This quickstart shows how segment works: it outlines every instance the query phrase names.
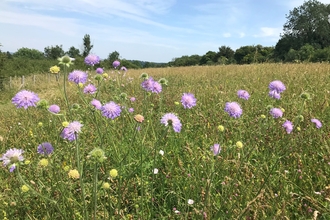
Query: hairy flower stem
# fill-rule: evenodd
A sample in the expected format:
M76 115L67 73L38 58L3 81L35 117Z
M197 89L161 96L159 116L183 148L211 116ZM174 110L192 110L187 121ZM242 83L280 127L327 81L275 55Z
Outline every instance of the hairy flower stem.
M66 65L64 65L63 78L64 79L63 84L64 96L67 107L69 111L69 116L71 116L71 109L69 105L69 102L67 97L66 84L66 79L68 74L67 73L67 69Z
M98 177L97 166L98 168L97 164L98 166L97 162L95 162L94 169L94 184L93 188L94 204L94 219L97 219L97 214L96 216L97 210L97 187Z

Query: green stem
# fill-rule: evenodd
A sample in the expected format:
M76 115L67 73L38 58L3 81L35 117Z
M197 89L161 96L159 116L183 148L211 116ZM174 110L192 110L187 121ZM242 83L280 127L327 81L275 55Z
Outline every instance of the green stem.
M97 219L96 212L97 214L97 185L98 179L97 166L97 162L95 162L94 171L94 187L93 191L94 199L94 219Z

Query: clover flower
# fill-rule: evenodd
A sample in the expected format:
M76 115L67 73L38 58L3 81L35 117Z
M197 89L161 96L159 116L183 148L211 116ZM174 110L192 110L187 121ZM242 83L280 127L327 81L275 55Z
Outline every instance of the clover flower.
M112 65L113 65L114 68L117 68L120 64L121 63L117 60L115 60Z
M183 106L186 110L187 107L189 109L195 106L196 106L196 102L197 100L193 94L189 93L183 93L183 95L181 99L181 102Z
M210 147L210 150L213 152L214 156L218 155L220 153L221 149L220 145L218 144L214 144L214 145Z
M171 126L172 126L174 131L178 133L181 131L182 124L181 123L179 119L175 114L171 113L166 113L161 119L161 123L165 125L166 126L170 125Z
M81 127L83 126L80 122L76 121L74 121L70 123L62 130L61 136L63 139L67 139L68 141L72 141L76 140L78 133L82 132L81 131Z
M114 119L119 116L120 116L121 111L122 111L119 105L118 106L115 102L111 101L108 103L107 103L100 108L102 109L100 109L102 113L102 115L108 118Z
M85 94L94 94L97 90L97 88L92 84L87 84L89 85L85 86L84 91Z
M281 109L277 108L273 108L270 110L270 114L274 117L272 118L278 118L283 116L283 113Z
M95 99L94 98L91 102L91 103L96 109L101 110L102 106L101 102L99 100Z
M59 106L54 104L54 105L49 106L48 110L52 113L56 114L60 112L60 107Z
M94 66L94 65L99 63L100 62L100 58L96 55L92 54L89 54L86 58L85 56L85 61L84 59L85 64L92 66Z
M86 83L88 77L87 73L79 70L74 70L73 72L69 73L68 80L77 84L82 83L82 84Z
M102 67L101 69L100 67L96 69L96 73L99 74L103 74L104 71Z
M314 118L310 120L312 121L311 122L315 124L316 125L316 129L317 127L318 129L322 127L322 124L318 119Z
M3 165L6 166L8 165L10 170L10 172L12 172L14 171L16 167L16 163L23 161L24 159L23 155L22 155L24 151L20 149L12 148L14 149L11 149L7 150L5 154L0 158L1 161L3 161Z
M54 150L52 145L48 142L45 142L41 144L37 147L37 152L42 155L50 155L53 151Z
M243 99L248 100L250 97L249 93L245 90L238 90L237 94L239 98Z
M25 90L23 90L19 92L12 98L12 103L18 108L22 108L26 109L29 107L36 107L36 104L40 99L37 94L36 94L33 92Z
M229 115L231 117L238 118L242 115L243 111L240 106L237 102L227 102L225 106L225 110Z
M269 86L270 91L276 91L278 93L282 93L285 89L286 91L286 88L284 84L280 81L278 80L274 80L276 81L272 81L269 85Z
M285 128L287 133L290 134L291 133L293 129L293 125L291 121L287 120L282 124L282 128L283 126Z

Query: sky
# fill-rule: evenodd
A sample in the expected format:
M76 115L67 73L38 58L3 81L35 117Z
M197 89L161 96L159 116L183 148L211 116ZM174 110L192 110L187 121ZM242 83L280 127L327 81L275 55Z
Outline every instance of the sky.
M225 45L235 50L242 46L261 44L263 46L275 46L283 30L283 26L290 11L303 4L305 0L188 0L55 0L0 0L0 42L2 51L16 52L20 48L24 47L39 50L43 52L45 47L59 45L66 51L72 46L81 50L83 46L83 36L89 33L93 46L91 53L98 55L102 59L106 59L111 52L118 51L121 59L155 62L168 62L185 55L203 55L209 51L217 52L219 47ZM318 0L323 3L330 4L330 0Z

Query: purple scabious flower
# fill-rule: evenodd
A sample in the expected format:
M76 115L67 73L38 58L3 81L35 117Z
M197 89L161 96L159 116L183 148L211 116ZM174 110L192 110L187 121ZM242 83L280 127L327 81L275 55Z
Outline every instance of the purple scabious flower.
M99 74L103 74L104 71L102 67L101 69L100 67L96 69L96 73Z
M285 89L286 91L286 88L284 84L280 81L278 80L274 80L276 81L272 81L269 85L269 89L272 91L276 91L278 93L282 93Z
M18 108L22 108L26 109L31 106L36 107L36 104L40 99L37 94L36 94L33 92L25 90L23 90L19 92L12 98L12 103Z
M125 71L126 73L127 69L125 66L124 67L123 65L120 69L121 71Z
M245 90L238 90L237 94L239 98L243 99L248 100L250 97L249 93Z
M279 99L281 98L280 93L276 92L278 91L273 90L269 92L269 96L272 98L280 100Z
M86 64L91 66L95 66L94 65L99 63L100 61L100 59L97 55L91 54L87 56L84 61L85 63Z
M48 110L52 113L56 114L60 112L60 107L57 105L53 105L49 106Z
M8 151L0 158L0 160L4 162L3 163L4 166L10 165L9 170L10 168L10 172L13 172L16 167L16 163L20 162L24 160L24 157L22 155L24 151L20 149L13 148L13 149L6 150Z
M130 100L132 102L136 101L136 98L135 97L131 97Z
M113 65L114 68L117 68L120 64L121 63L117 60L115 60L112 65Z
M272 118L278 118L283 116L283 113L281 109L277 108L273 108L270 110L270 114L274 117Z
M118 106L115 102L111 101L108 103L107 103L100 108L102 109L100 109L102 113L102 115L108 118L114 119L119 116L120 116L121 111L122 111L119 105Z
M86 83L88 77L87 73L79 70L74 70L73 72L69 73L68 80L77 84L82 83L82 84Z
M218 155L220 153L221 149L220 145L218 144L214 144L214 145L210 147L210 150L213 152L214 156Z
M181 99L181 102L183 106L186 110L187 107L189 109L195 106L196 106L196 102L197 100L193 94L189 93L183 93L183 95Z
M142 88L146 90L147 91L151 91L153 90L154 82L155 82L152 77L149 77L149 78L142 82L141 84Z
M151 92L159 94L157 93L160 93L162 90L162 86L159 82L155 81L154 82L153 87L151 91Z
M53 151L54 150L52 145L50 143L46 142L45 142L41 144L37 147L37 152L42 155L46 155L44 156L50 155Z
M99 100L95 99L94 98L91 102L91 103L96 109L101 110L102 106L101 102Z
M127 110L131 113L134 112L134 108L129 108L129 110Z
M93 84L87 84L89 85L85 86L84 91L85 94L94 94L95 93L97 89L96 88Z
M243 112L243 111L240 106L237 102L227 102L225 106L225 111L228 113L230 117L239 118Z
M181 131L182 124L181 123L179 119L175 114L171 113L166 113L161 119L161 123L165 125L166 126L170 125L171 126L172 126L174 131L178 133Z
M76 121L72 121L68 126L64 128L61 134L61 136L63 139L67 139L68 141L72 141L76 140L76 139L78 135L81 131L81 127L83 126L80 122Z
M291 121L287 120L283 123L282 127L284 127L285 128L287 133L290 134L291 133L293 129L293 125Z
M316 129L317 127L318 129L322 127L322 124L318 119L314 118L310 120L312 121L311 122L315 124L316 125Z

